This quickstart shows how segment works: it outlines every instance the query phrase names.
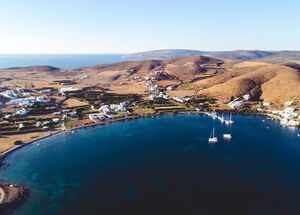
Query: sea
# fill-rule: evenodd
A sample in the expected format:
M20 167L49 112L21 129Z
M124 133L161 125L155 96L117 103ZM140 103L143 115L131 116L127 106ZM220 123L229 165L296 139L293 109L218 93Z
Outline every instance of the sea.
M81 129L74 132L59 134L26 146L10 154L5 160L5 164L0 169L1 182L22 184L30 189L30 193L26 199L16 207L3 214L9 215L97 214L112 215L127 214L132 215L169 214L178 215L300 215L300 144L299 129L280 126L279 123L264 117L233 115L234 125L228 126L205 115L181 114L159 116L152 118L144 118ZM219 140L217 144L208 144L208 138L214 127ZM222 139L222 133L231 133L233 138L230 142Z
M125 55L119 54L0 54L0 69L15 67L22 67L40 65L45 65L57 67L59 68L70 69L85 67L92 66L99 64L106 64L118 62L122 62L128 60L122 57Z

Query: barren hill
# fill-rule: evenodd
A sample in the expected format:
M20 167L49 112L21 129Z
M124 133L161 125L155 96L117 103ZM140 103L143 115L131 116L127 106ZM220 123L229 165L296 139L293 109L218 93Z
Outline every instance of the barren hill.
M282 65L262 62L222 60L210 57L200 56L190 56L167 60L130 61L111 64L98 65L91 67L77 69L65 70L49 67L32 67L8 69L0 71L0 78L3 86L7 86L12 85L17 82L29 82L36 86L53 86L53 82L57 80L74 80L78 87L99 85L118 93L135 93L144 94L147 90L145 78L150 77L154 78L157 84L163 86L173 86L172 95L181 95L179 96L198 94L208 95L217 99L221 102L227 102L234 98L249 93L253 98L257 100L261 99L270 102L277 102L282 103L288 100L295 100L300 102L300 78L297 64L292 64Z
M253 98L260 99L274 103L283 103L289 100L295 100L300 101L300 77L296 70L285 66L265 63L249 63L251 64L244 63L240 63L235 65L233 69L223 74L212 77L208 79L199 81L195 83L196 86L199 90L198 94L205 94L225 102L229 101L234 97L239 97L249 92Z

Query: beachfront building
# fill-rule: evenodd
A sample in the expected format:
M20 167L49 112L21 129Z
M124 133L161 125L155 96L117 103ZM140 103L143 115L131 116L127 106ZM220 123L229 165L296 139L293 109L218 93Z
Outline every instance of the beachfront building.
M282 116L285 118L289 118L287 119L295 117L295 112L294 114L295 108L285 108L282 114Z
M114 104L110 105L110 107L111 111L115 113L125 114L129 113L127 111L128 103L124 102L125 103L121 103L117 105L118 104Z
M300 122L298 121L285 118L283 118L283 120L282 118L280 122L281 124L282 125L283 125L295 127L299 127L300 126Z
M95 122L97 122L102 121L106 119L104 114L94 113L93 114L89 114L89 119L90 119Z
M123 114L127 114L128 113L127 108L129 106L128 102L123 102L119 104L104 105L99 108L99 112L103 113L104 115L108 116L115 113Z

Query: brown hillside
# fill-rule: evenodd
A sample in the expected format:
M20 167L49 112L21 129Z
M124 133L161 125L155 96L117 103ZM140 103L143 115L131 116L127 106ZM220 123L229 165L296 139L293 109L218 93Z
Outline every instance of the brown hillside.
M288 100L296 100L300 101L300 80L299 75L296 70L288 67L274 64L256 64L251 63L251 66L248 65L243 67L237 66L232 70L220 75L195 83L195 86L200 89L198 93L208 95L216 98L222 101L226 102L230 101L232 97L236 97L241 96L247 93L250 93L252 97L263 99L270 102L284 102Z

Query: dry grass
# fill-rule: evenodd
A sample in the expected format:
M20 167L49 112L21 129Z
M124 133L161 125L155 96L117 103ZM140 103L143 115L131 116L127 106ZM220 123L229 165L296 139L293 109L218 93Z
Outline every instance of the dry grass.
M9 149L14 147L15 145L14 143L17 141L28 142L39 137L41 137L47 134L47 132L35 132L33 133L22 134L16 135L4 135L0 137L0 153L8 150Z
M80 106L84 106L90 104L87 102L81 101L77 99L69 99L65 101L63 105L66 107L71 108Z

